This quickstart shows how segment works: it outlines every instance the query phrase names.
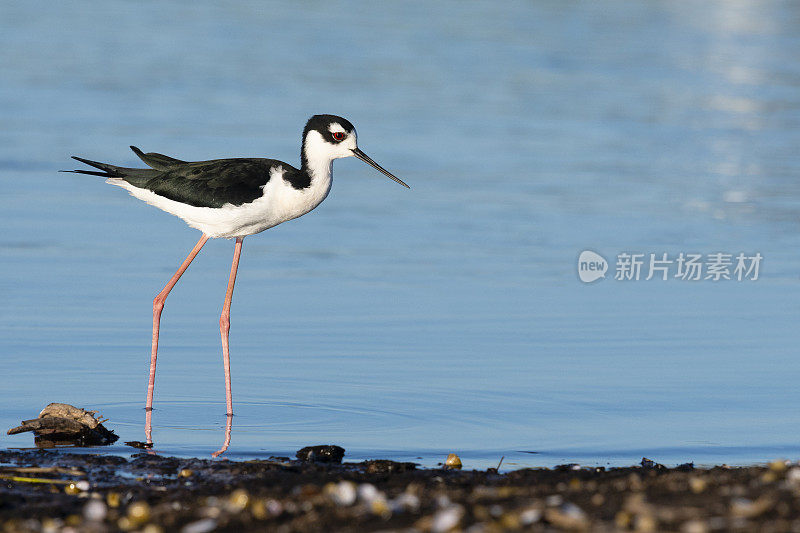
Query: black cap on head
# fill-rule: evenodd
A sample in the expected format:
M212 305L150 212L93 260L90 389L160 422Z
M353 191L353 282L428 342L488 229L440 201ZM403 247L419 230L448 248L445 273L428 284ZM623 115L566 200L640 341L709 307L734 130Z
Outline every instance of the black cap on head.
M327 142L336 143L329 128L330 124L337 123L342 126L347 133L351 133L355 130L354 126L346 119L340 116L325 114L315 115L308 120L303 132L303 139L305 139L309 131L314 130L320 133Z

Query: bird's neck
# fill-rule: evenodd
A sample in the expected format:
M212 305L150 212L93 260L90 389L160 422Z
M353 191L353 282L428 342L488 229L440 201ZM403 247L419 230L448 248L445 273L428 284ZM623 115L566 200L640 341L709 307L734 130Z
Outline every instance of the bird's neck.
M333 160L327 157L308 158L304 155L303 157L301 170L307 174L311 179L313 181L327 181L331 179L332 171L332 164Z
M313 181L323 182L330 181L332 174L332 165L333 159L328 151L323 149L319 144L325 141L313 135L306 135L301 152L301 170L307 174Z

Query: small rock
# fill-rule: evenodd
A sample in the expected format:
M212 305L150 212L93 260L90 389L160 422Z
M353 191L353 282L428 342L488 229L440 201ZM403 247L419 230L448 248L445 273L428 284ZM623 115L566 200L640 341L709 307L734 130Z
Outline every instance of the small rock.
M385 519L391 518L392 511L387 502L385 498L381 497L376 499L371 502L369 506L372 513Z
M366 473L371 474L382 473L380 474L393 473L398 473L415 470L417 464L409 462L397 462L389 460L368 460L361 463L364 467Z
M48 518L43 518L41 522L42 533L56 533L61 530L63 524L60 519Z
M247 491L243 489L236 489L230 496L228 500L228 509L235 512L239 512L245 509L248 505L250 501L250 497Z
M561 495L557 494L553 494L553 495L548 496L545 501L546 505L550 507L558 506L562 505L563 501L563 497Z
M116 492L109 492L106 496L106 502L110 508L115 508L119 507L120 503L120 494Z
M150 517L150 509L148 503L139 501L141 502L133 502L128 508L127 516L133 525L137 525L142 524L148 521Z
M250 507L250 511L253 517L258 520L266 520L269 516L264 500L258 499L252 503Z
M515 531L521 529L521 521L519 515L515 513L511 512L512 513L506 513L500 516L498 520L501 527L504 531Z
M149 449L153 447L153 443L149 443L140 441L127 441L126 440L125 445L135 448L140 449Z
M668 470L664 465L643 457L640 464L643 469Z
M618 511L615 516L615 525L620 529L628 529L632 521L632 516L630 512L624 511Z
M296 456L300 461L307 462L332 463L341 463L345 453L344 448L336 445L320 445L304 447L296 452Z
M462 469L462 462L459 456L454 453L450 453L447 457L445 464L445 467L449 469Z
M746 498L735 498L731 503L731 514L734 516L746 518L754 518L764 513L773 507L774 501L770 498L765 496L761 496L756 501L752 501Z
M707 483L704 478L696 477L690 477L689 480L689 486L691 491L696 494L702 493L707 488Z
M784 472L788 467L787 461L783 460L776 460L769 463L769 467L771 471L779 473Z
M795 485L800 484L800 467L795 466L788 471L786 477L787 481Z
M434 514L431 525L431 531L434 533L444 533L458 526L464 514L464 510L462 506L455 504L439 510Z
M772 483L776 481L780 478L780 474L774 470L767 470L761 477L762 482L767 483Z
M210 518L206 518L188 524L181 529L181 533L209 533L217 528L217 520Z
M283 506L280 501L273 499L268 499L265 503L266 511L272 516L279 516L283 511Z
M325 488L325 492L337 505L344 506L349 506L355 503L357 496L357 489L355 484L351 481L341 481L338 483L329 483Z
M634 526L635 531L642 533L650 533L654 532L658 530L657 521L654 515L649 513L644 513L636 516L634 522Z
M528 526L537 522L541 520L542 514L541 510L537 508L529 508L522 511L519 516L519 519L522 526Z
M107 507L105 503L100 500L92 499L84 506L83 513L84 517L89 521L96 522L103 521L107 514Z
M583 531L589 528L589 521L584 511L574 504L567 502L559 506L546 509L545 514L545 519L551 524L558 528L575 531Z
M682 533L708 533L709 527L704 521L697 519L691 520L684 523L681 528Z
M418 496L407 492L403 492L391 501L392 508L396 511L406 510L412 512L418 512L420 505L420 501Z
M369 483L364 483L359 485L357 491L358 499L366 503L370 503L379 498L384 498L383 494L373 485Z
M444 508L449 507L452 503L449 497L445 494L438 494L435 498L436 506L441 509Z

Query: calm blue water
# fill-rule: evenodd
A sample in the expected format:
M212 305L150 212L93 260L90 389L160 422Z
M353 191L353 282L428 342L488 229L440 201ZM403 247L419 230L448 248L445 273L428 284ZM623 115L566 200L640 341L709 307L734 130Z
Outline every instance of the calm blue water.
M336 161L332 195L314 213L245 240L232 314L231 345L235 412L230 458L288 455L308 444L335 443L346 447L349 458L386 457L432 465L454 450L469 467L487 467L505 456L508 467L563 463L630 464L644 455L665 463L750 463L778 457L800 458L798 329L800 281L800 6L794 2L705 2L481 2L238 4L224 7L213 2L6 3L0 17L0 286L5 301L0 308L0 428L12 427L53 400L101 410L122 440L142 440L153 298L198 239L198 232L90 176L58 174L57 169L76 168L70 154L135 166L129 144L191 160L231 156L266 156L297 162L302 124L311 113L340 113L357 125L361 148L412 186L408 192L354 159ZM209 243L166 302L156 388L153 436L161 453L206 456L222 443L225 408L218 322L233 246L229 240ZM762 253L758 281L614 281L614 258L621 252ZM577 279L576 259L585 248L601 253L612 263L606 279L587 286ZM31 437L1 435L1 447L31 446Z

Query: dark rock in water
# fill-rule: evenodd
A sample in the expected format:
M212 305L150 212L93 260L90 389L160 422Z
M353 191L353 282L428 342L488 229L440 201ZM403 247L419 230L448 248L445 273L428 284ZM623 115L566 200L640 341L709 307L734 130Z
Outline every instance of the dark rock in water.
M362 463L365 472L371 474L400 473L408 471L416 470L417 464L409 462L397 462L389 460L369 460Z
M315 446L304 447L296 452L296 456L300 461L307 462L332 463L341 463L345 453L344 448L334 445L319 445Z
M36 419L22 421L20 426L8 430L9 435L30 431L34 433L36 446L42 448L46 448L58 445L89 446L110 445L120 438L113 432L104 427L101 420L96 417L97 411L87 411L68 404L58 403L51 403L42 410Z
M150 443L138 441L128 441L124 443L126 444L125 445L135 448L140 449L149 449L153 447L153 443Z
M553 468L554 470L562 472L580 470L580 465L576 463L566 463L568 464L563 464L557 465Z
M662 464L657 463L647 458L642 458L641 465L643 469L666 470L668 469Z

